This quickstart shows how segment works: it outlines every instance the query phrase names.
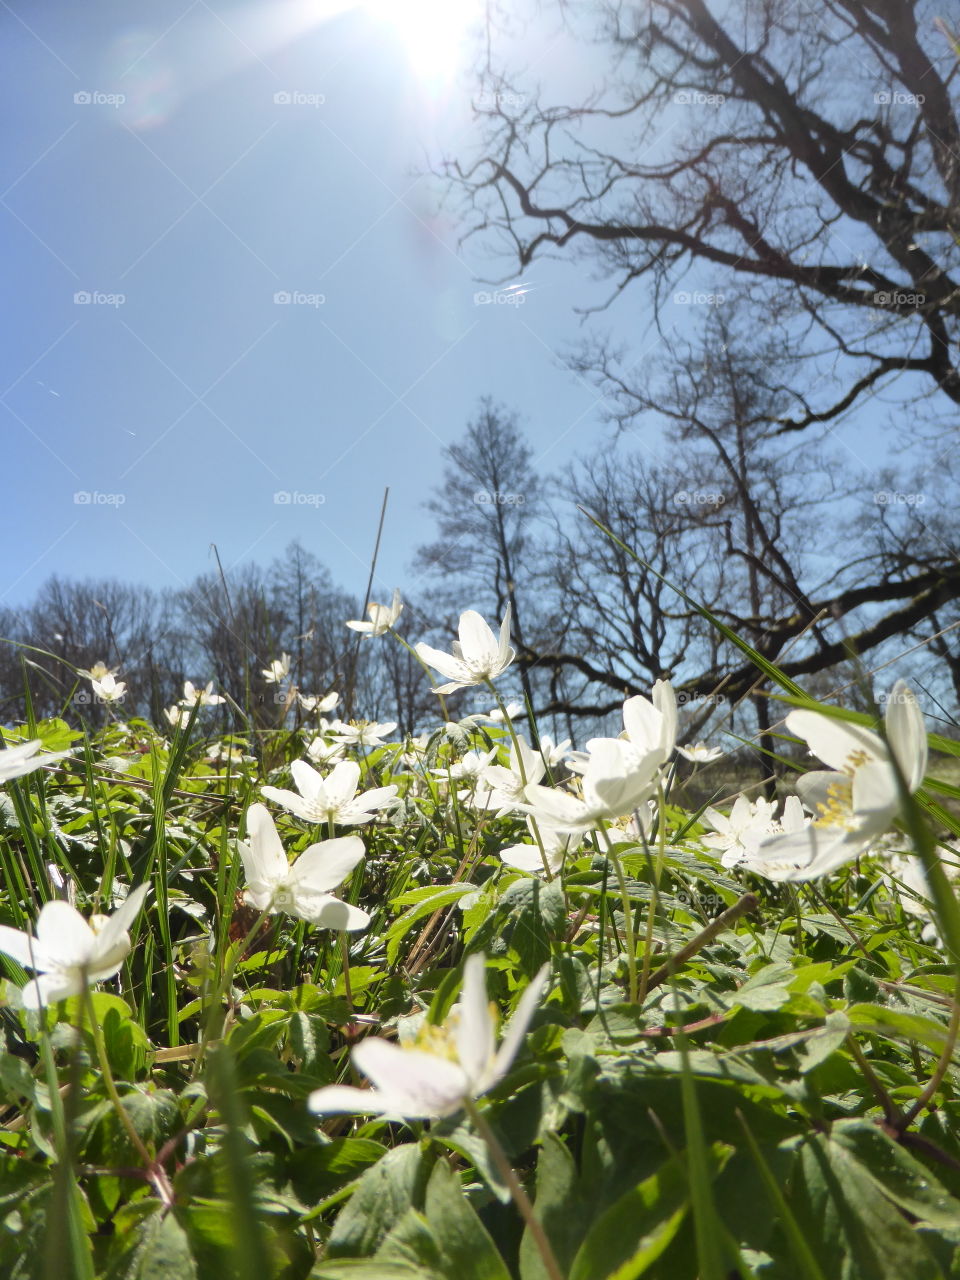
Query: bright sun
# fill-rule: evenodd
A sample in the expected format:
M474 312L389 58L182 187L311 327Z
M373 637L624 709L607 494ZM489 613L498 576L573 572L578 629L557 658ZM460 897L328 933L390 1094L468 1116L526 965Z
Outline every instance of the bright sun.
M418 79L427 84L440 85L454 76L462 64L463 53L471 30L481 11L483 0L363 0L362 7L379 21L388 25L395 32Z

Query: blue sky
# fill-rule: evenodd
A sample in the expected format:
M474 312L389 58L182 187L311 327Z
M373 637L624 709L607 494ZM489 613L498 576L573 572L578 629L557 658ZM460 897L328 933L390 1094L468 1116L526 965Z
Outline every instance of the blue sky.
M458 439L485 394L517 411L544 472L611 440L597 391L564 367L562 357L586 333L575 311L607 295L581 263L538 261L521 282L523 304L475 301L510 266L456 240L464 228L440 205L444 189L422 171L443 152L470 157L476 144L467 49L438 56L422 38L418 55L385 14L388 0L290 0L129 4L105 0L87 7L3 5L0 18L6 62L0 97L8 125L0 154L0 221L8 304L0 360L0 398L7 483L0 515L0 604L26 603L48 575L115 577L177 588L213 566L212 542L225 565L270 560L297 537L346 589L363 594L385 486L391 495L374 599L418 587L409 567L415 548L435 532L421 504L442 476L442 447ZM534 28L517 48L529 82L545 82L573 102L610 72L602 50ZM657 348L649 293L641 281L591 325L629 343L630 360ZM874 407L837 425L830 442L854 465L878 462L879 423ZM703 317L676 305L665 322L686 333ZM632 443L656 450L663 430L649 423ZM690 275L679 286L712 290L719 282ZM409 14L426 0L408 0L391 11ZM682 110L669 119L667 133L687 120ZM459 0L441 12L457 13L475 0Z
M413 550L433 529L419 505L442 474L441 446L458 438L485 393L517 410L545 470L561 465L599 429L598 394L563 368L558 354L581 333L573 308L598 295L574 266L544 264L529 274L523 304L475 304L479 276L504 273L502 264L457 250L458 225L439 211L439 187L412 171L443 146L470 145L469 80L463 69L448 85L431 83L390 24L355 6L322 21L333 5L185 3L128 5L3 7L6 71L0 90L9 126L2 157L4 267L8 299L2 361L6 486L0 529L9 552L0 568L0 599L8 605L28 600L47 575L110 576L175 587L213 566L209 544L216 542L225 565L272 558L295 536L324 561L340 584L362 594L385 485L391 498L377 581L415 586L407 569ZM540 69L562 74L569 49L558 44Z

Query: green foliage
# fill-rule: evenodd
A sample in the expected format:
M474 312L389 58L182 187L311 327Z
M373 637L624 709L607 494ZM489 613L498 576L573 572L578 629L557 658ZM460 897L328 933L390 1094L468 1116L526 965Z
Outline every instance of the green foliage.
M463 723L453 739L437 733L419 755L413 742L359 754L363 789L396 783L403 806L360 829L367 858L339 893L370 914L370 926L349 935L346 970L341 936L278 913L261 918L241 900L244 881L237 845L244 809L264 783L288 785L288 765L305 750L298 733L273 741L266 773L253 750L222 771L194 729L165 744L145 725L110 724L69 767L9 786L13 813L0 827L0 923L24 929L51 895L48 862L71 884L83 914L114 910L113 895L147 879L153 890L116 978L36 1014L10 1001L3 1010L0 1078L0 1274L24 1280L203 1280L555 1280L534 1229L540 1223L565 1280L724 1280L755 1275L766 1280L944 1280L960 1271L960 1109L954 972L907 892L875 859L844 867L810 893L801 887L750 881L703 846L703 817L667 805L660 853L620 831L575 851L552 880L504 866L498 851L529 838L520 819L472 806L442 774L467 748L508 747L504 731ZM532 1226L486 1138L462 1111L433 1122L311 1113L307 1099L323 1085L361 1083L349 1050L367 1034L426 1044L455 1018L466 955L487 954L487 992L503 1031L532 979L546 964L549 987L510 1066L477 1103L519 1183ZM673 973L630 1002L626 921L632 919L641 969L649 919L648 977L683 950ZM291 858L329 834L278 811L277 828ZM749 888L761 903L712 937L703 930ZM76 745L68 726L56 721L36 728L50 750ZM26 980L22 967L3 956L9 990Z

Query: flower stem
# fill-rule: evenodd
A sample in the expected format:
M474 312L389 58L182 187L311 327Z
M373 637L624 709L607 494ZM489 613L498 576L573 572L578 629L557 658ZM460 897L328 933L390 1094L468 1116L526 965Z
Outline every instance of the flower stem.
M134 1148L143 1162L148 1180L164 1204L168 1209L174 1202L174 1194L165 1170L150 1153L137 1131L116 1087L106 1050L102 1029L96 1018L89 987L84 982L82 1004L88 1020L105 1089L110 1100Z
M552 1247L528 1197L494 1132L473 1100L465 1099L464 1103L467 1113L488 1149L494 1164L509 1189L512 1199L529 1230L539 1253L549 1280L564 1280L564 1276Z
M434 683L434 676L429 667L424 661L414 647L409 644L402 636L391 627L387 629L414 657L426 674L432 687ZM450 721L449 713L445 702L444 695L437 693L444 721Z
M504 700L489 678L485 682L495 700L510 734L522 784L526 789L527 781L526 773L517 733L511 719L508 714ZM546 880L551 881L554 877L546 853L539 827L535 815L529 814L530 827L534 835L540 854L543 865Z
M620 858L614 853L613 845L605 826L600 826L607 849L607 855L615 870L619 887L624 918L625 940L629 980L629 999L632 1004L638 1003L639 995L639 985L637 968L636 943L631 903Z

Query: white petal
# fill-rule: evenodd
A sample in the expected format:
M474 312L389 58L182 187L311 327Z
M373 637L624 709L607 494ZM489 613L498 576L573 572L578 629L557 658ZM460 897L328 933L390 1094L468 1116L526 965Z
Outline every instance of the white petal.
M37 970L48 967L43 951L37 939L24 931L16 930L8 926L0 926L0 952L12 958L25 968Z
M360 766L356 761L344 760L336 764L324 780L324 790L331 809L338 809L347 804L355 796L360 777Z
M473 682L473 677L462 661L444 652L431 647L420 641L415 647L416 652L424 663L436 670L443 676L450 680L461 681L465 679L469 682Z
M301 853L289 871L288 882L290 886L316 893L325 893L342 883L364 856L365 848L363 841L358 836L348 836L313 844Z
M892 750L897 760L911 793L919 787L926 771L928 752L927 734L923 715L913 693L903 681L898 680L889 697L885 718L885 725Z
M46 903L41 910L37 922L37 937L45 954L56 967L69 968L88 966L96 950L96 936L90 926L76 910L66 902L55 900Z
M310 802L325 794L324 780L317 770L303 760L294 760L290 767L294 782L304 799Z
M391 1111L414 1118L423 1118L446 1115L459 1109L470 1090L466 1075L459 1065L439 1056L418 1050L408 1050L381 1039L372 1037L360 1042L352 1051L352 1058L355 1065L372 1079L378 1090L392 1102Z
M494 1054L495 1042L494 1028L490 1013L485 979L486 969L485 955L473 954L465 961L460 1006L460 1017L456 1033L457 1052L461 1064L471 1082L481 1079L489 1067Z
M491 667L496 661L498 645L491 629L479 613L473 610L467 610L461 614L458 628L459 640L464 660L472 665Z
M806 741L813 754L837 771L849 771L851 767L851 757L865 752L871 759L882 760L886 757L886 749L878 735L860 726L835 719L809 710L797 709L787 715L785 723L788 730Z
M496 661L500 672L514 660L515 652L509 644L511 623L512 605L508 603L501 625Z
M489 1088L506 1074L521 1044L533 1015L540 1003L549 977L550 967L549 962L539 970L520 999L495 1058L492 1072L485 1084L485 1088Z
M678 715L676 699L671 682L657 679L652 690L653 703L662 716L662 725L660 745L665 761L672 754L676 741L678 726Z
M60 1000L80 993L83 989L79 970L59 971L51 973L45 973L30 981L22 988L21 999L23 1006L28 1009L36 1009L55 1003Z
M271 815L264 804L254 802L245 815L250 844L237 842L248 883L270 885L281 882L286 878L289 870L288 860Z
M129 952L130 942L127 930L139 913L151 886L145 883L131 890L120 906L110 917L96 936L95 955L92 960L97 970L116 967L115 972ZM122 946L122 953L118 956L113 953Z

